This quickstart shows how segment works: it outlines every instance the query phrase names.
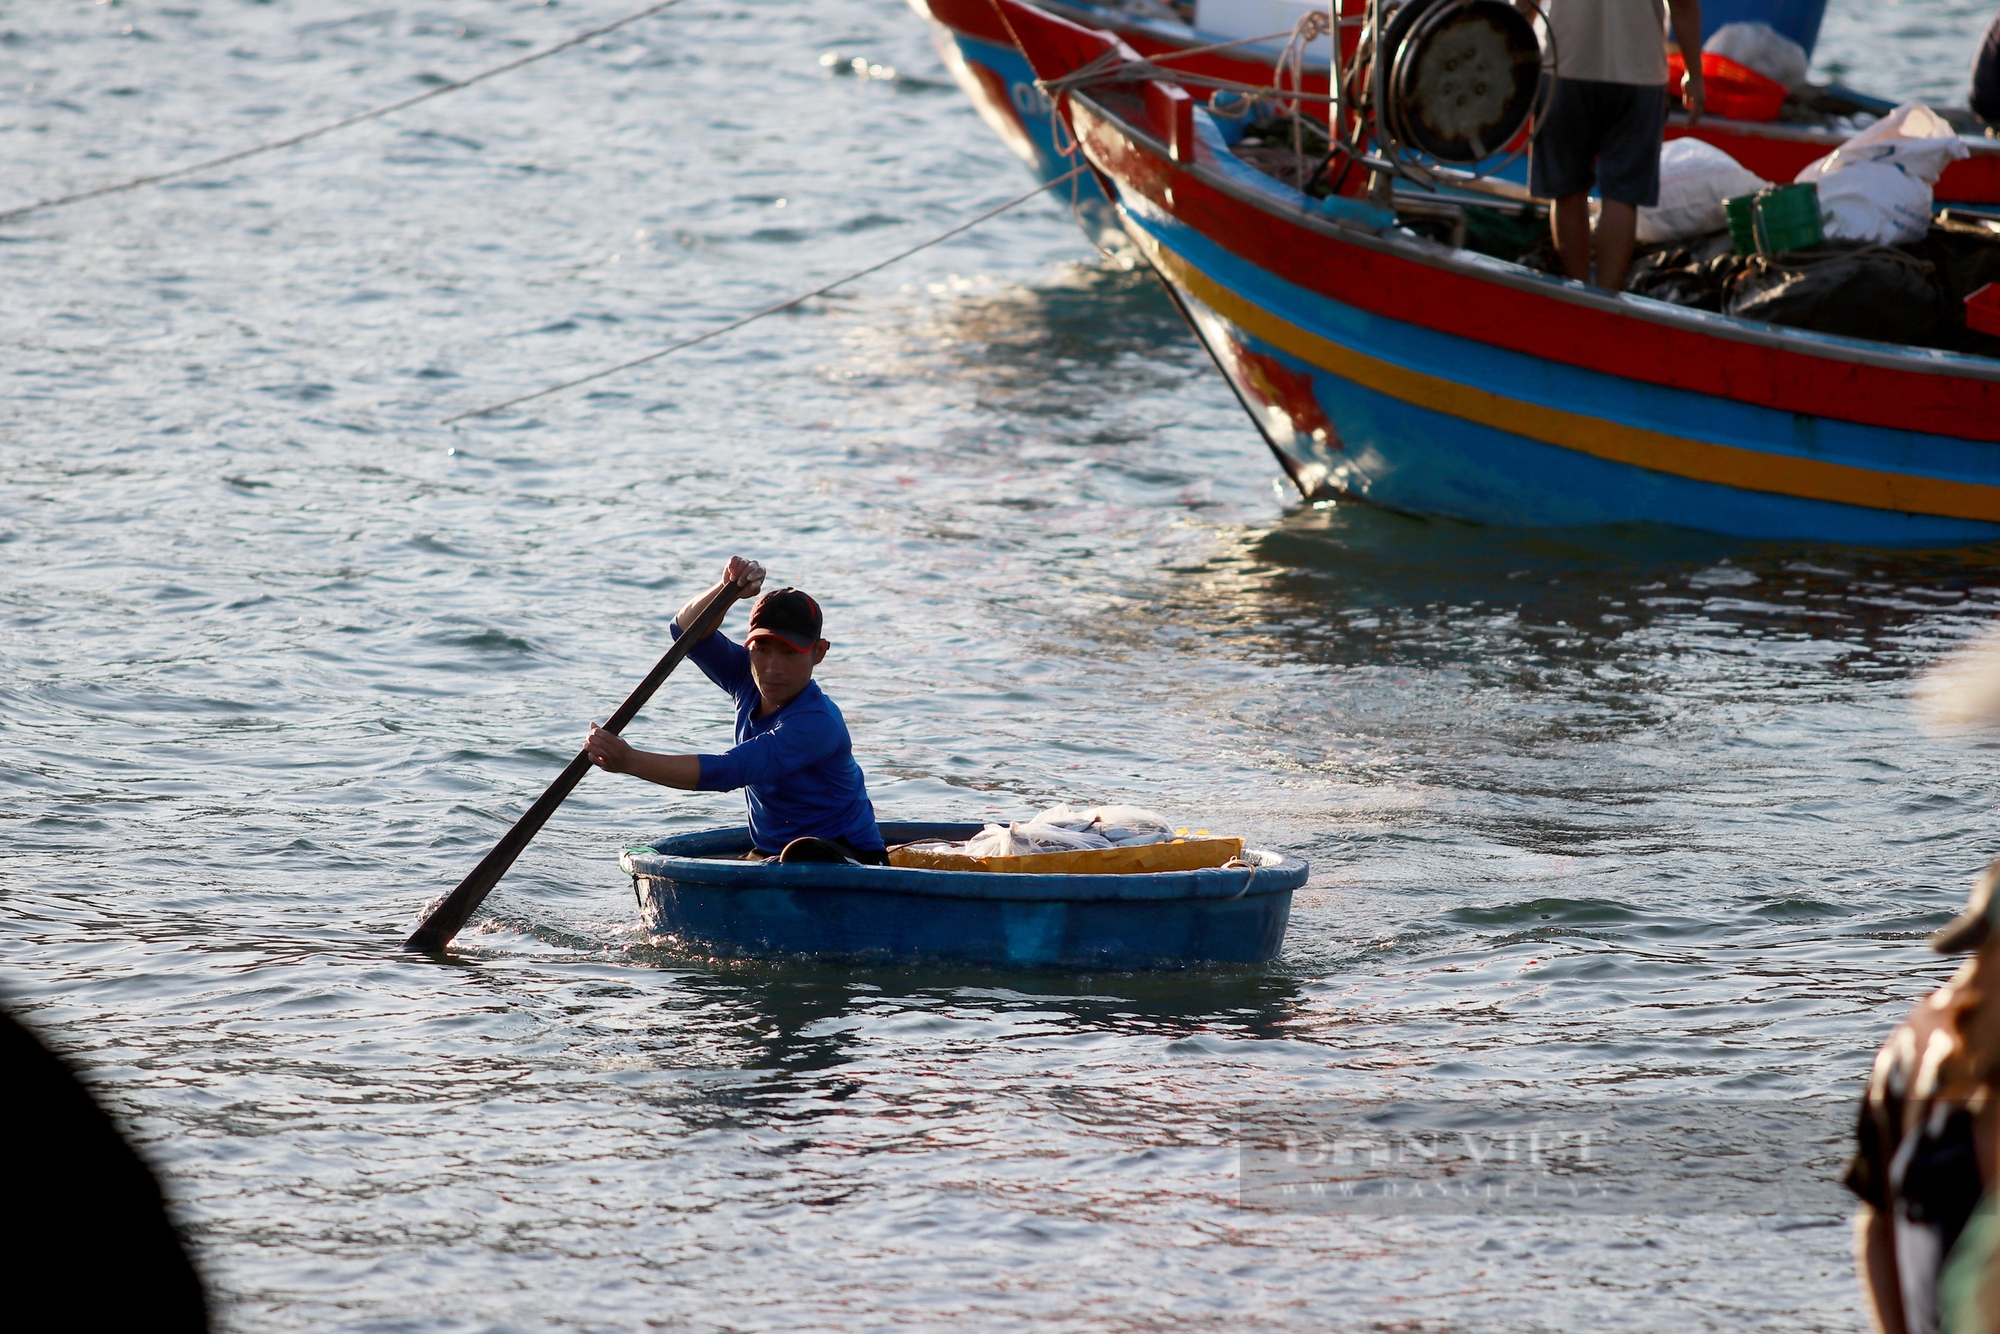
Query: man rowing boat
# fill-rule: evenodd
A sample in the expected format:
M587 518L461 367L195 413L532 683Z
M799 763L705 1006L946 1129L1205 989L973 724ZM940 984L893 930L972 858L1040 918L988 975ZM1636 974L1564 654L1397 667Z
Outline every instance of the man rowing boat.
M749 635L741 646L715 630L696 644L687 657L736 701L735 748L722 755L670 755L639 750L593 722L585 747L596 766L682 790L722 791L745 788L755 856L791 861L850 861L883 865L886 851L841 712L811 678L828 651L819 604L797 588L783 588L759 597L751 613ZM676 641L714 596L733 584L739 598L757 596L767 575L761 564L732 556L718 585L682 607L669 628Z

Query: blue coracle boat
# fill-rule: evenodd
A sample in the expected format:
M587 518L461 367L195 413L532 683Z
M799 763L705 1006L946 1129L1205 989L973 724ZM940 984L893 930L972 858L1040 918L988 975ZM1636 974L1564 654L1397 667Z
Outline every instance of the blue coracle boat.
M722 955L796 955L874 960L941 960L1010 966L1089 970L1121 970L1267 962L1281 950L1293 893L1305 883L1309 867L1290 855L1259 867L1137 874L1030 875L833 864L788 865L739 860L752 847L748 829L740 827L669 837L622 854L647 929L687 947ZM983 826L963 823L884 823L880 829L888 843L969 839Z

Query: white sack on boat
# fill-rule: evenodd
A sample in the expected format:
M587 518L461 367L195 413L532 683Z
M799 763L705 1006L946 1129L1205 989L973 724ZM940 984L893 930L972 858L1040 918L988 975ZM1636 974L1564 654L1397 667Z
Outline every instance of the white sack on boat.
M1912 243L1928 234L1933 199L1932 188L1949 162L1970 156L1967 145L1945 120L1926 106L1906 103L1826 156L1809 164L1794 178L1799 182L1817 182L1824 231L1827 238L1890 244Z
M1860 163L1820 179L1817 185L1824 235L1829 239L1871 242L1884 245L1906 244L1924 239L1930 227L1933 196L1931 187L1890 162Z
M1969 148L1947 121L1922 104L1909 103L1900 106L1862 132L1843 142L1835 151L1805 166L1794 179L1800 183L1817 181L1829 175L1866 163L1893 163L1907 174L1933 187L1950 161L1969 157Z
M1727 226L1722 201L1762 189L1770 184L1740 164L1724 150L1701 140L1685 137L1666 142L1661 150L1658 206L1639 208L1637 239L1642 244L1653 244L1719 231Z
M1703 51L1721 56L1794 90L1808 83L1808 57L1803 47L1763 22L1734 22L1718 27L1704 44Z

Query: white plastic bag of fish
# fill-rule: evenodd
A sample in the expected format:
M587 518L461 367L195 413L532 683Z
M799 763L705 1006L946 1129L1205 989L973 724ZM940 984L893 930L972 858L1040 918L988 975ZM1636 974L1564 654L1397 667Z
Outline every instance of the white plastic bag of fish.
M1796 91L1808 84L1809 57L1802 46L1774 29L1767 22L1739 21L1719 26L1702 45L1703 52L1717 54Z
M1817 182L1824 234L1827 238L1899 245L1920 240L1929 232L1934 186L1949 162L1969 156L1969 148L1947 121L1922 104L1904 104L1830 153L1803 168L1794 179L1800 183Z
M1112 805L1082 810L1062 803L1034 815L1029 821L990 824L963 845L922 844L928 850L961 852L972 857L1017 856L1051 852L1092 850L1114 847L1134 847L1169 841L1176 837L1175 828L1160 814L1131 805Z
M1726 151L1698 139L1684 137L1664 143L1660 155L1658 204L1638 208L1637 239L1645 245L1721 231L1727 224L1722 201L1768 187L1769 183L1747 169Z

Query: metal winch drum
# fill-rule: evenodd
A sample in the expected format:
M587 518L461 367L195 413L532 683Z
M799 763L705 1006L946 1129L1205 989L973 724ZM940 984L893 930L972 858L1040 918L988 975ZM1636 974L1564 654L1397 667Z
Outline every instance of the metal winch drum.
M1476 163L1505 148L1518 134L1534 108L1542 73L1542 52L1531 21L1504 0L1406 0L1385 25L1380 49L1389 54L1383 68L1387 83L1380 101L1390 137L1443 163Z

